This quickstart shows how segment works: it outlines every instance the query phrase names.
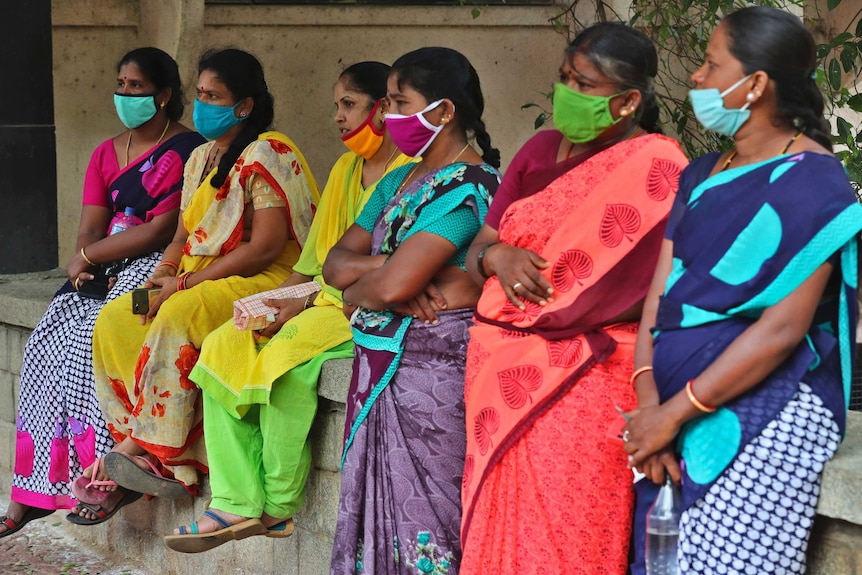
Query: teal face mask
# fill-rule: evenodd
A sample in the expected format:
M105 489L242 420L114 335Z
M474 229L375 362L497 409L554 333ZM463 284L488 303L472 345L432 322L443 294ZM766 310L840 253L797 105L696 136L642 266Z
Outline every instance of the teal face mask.
M114 101L117 113L121 121L127 128L132 129L139 127L154 117L158 110L155 101L155 95L151 94L147 95L123 95L114 93Z
M239 102L233 106L220 106L196 100L194 101L193 120L195 127L200 134L206 138L211 140L216 139L221 136L234 126L245 120L245 117L237 117L234 112L235 108L239 105Z
M556 83L553 100L553 122L556 128L571 142L577 144L592 141L607 129L621 121L622 117L614 119L610 110L609 103L611 99L622 94L623 92L609 96L600 96L583 94L561 83Z
M693 89L689 91L689 96L695 116L700 123L707 129L729 137L732 137L750 116L750 101L738 109L728 109L724 107L723 97L729 94L745 82L752 75L747 75L721 93L717 88L701 89Z

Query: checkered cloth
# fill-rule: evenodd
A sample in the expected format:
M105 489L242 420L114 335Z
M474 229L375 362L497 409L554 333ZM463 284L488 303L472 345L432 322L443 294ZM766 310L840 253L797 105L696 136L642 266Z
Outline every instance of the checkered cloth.
M321 286L312 281L288 287L278 288L243 298L234 302L234 324L238 330L260 330L266 328L270 323L274 322L279 309L262 303L267 299L297 298L304 297L321 290Z

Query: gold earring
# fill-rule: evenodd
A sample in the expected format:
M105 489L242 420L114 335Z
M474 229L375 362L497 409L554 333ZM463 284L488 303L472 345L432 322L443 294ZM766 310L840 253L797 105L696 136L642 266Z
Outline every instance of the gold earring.
M622 109L620 112L620 114L622 117L626 117L629 113L626 109Z
M166 104L165 102L161 102L160 104L160 108L163 109L164 109Z

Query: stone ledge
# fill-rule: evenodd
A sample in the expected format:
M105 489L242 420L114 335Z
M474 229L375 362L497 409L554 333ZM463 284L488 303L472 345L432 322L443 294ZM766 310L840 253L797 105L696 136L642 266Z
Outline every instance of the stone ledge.
M64 284L66 277L65 270L58 268L50 271L21 274L6 274L0 275L0 323L32 329L38 324L54 294Z

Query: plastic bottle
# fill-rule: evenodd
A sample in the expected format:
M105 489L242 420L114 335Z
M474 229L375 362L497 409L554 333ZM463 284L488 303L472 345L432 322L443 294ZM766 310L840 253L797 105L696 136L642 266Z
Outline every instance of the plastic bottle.
M672 481L668 475L664 484L659 491L655 501L649 511L646 522L646 542L645 559L647 575L678 575L679 571L677 559L677 552L679 536L679 524L682 510L680 490Z
M126 207L123 215L115 221L111 227L109 235L113 235L131 228L137 226L138 222L135 217L135 209L132 207Z

